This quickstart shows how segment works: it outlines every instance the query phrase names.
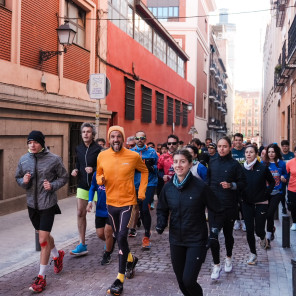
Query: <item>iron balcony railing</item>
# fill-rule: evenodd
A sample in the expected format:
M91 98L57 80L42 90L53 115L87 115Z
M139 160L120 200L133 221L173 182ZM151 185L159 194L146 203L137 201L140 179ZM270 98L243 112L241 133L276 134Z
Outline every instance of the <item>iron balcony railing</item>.
M296 16L295 16L291 26L288 32L288 62L295 63L295 59L296 55L295 51L296 47Z

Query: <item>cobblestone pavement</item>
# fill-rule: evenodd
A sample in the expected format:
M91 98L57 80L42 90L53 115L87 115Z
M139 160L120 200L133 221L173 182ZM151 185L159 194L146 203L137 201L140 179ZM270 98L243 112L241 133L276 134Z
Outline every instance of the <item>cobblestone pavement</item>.
M289 260L292 256L290 249L282 249L279 244L280 234L272 244L272 249L268 251L258 249L258 263L255 267L247 265L246 261L249 255L245 233L241 231L234 231L235 241L233 257L233 271L227 274L223 272L218 281L212 281L210 277L212 265L211 253L209 252L198 279L204 291L204 295L239 295L243 296L252 295L260 296L275 295L281 295L286 296L291 295L291 269ZM111 264L107 266L101 266L100 262L103 251L104 243L97 238L94 231L88 235L88 242L89 255L82 257L73 257L68 253L78 242L73 242L64 248L66 255L64 259L64 269L60 275L53 274L53 263L49 268L47 279L47 288L41 295L105 295L108 287L116 278L118 265L117 252L116 246ZM159 296L175 296L182 295L175 278L170 261L168 237L168 230L160 236L154 232L151 237L152 245L151 250L143 251L140 246L143 233L143 229L139 228L137 237L128 239L132 253L140 258L136 268L136 274L133 279L124 281L124 295ZM38 262L36 261L17 270L0 277L0 295L30 295L29 286L38 271ZM224 237L220 234L221 250L221 262L225 259ZM155 211L152 211L154 224L155 222Z

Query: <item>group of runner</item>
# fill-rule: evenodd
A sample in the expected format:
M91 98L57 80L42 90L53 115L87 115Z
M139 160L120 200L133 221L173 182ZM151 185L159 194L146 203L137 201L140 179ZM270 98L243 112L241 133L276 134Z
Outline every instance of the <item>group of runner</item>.
M291 230L296 230L296 146L293 153L289 151L289 141L281 142L282 152L276 143L258 149L256 145L251 143L243 144L243 134L234 134L233 144L228 137L223 137L215 144L210 137L206 139L204 148L199 139L193 139L189 145L181 145L177 135L169 135L166 143L155 146L153 142L146 143L146 133L140 130L133 136L127 138L125 147L125 132L121 126L113 126L109 128L107 137L110 147L106 148L106 141L102 138L95 140L95 127L89 123L83 123L81 127L82 142L76 149L76 167L71 173L72 177L78 177L77 194L77 221L79 236L79 243L69 254L79 256L88 254L86 239L86 216L92 209L96 200L95 226L98 237L105 242L105 249L101 261L102 265L109 264L116 242L118 246L118 273L116 279L107 290L107 294L118 295L122 293L125 278L133 278L138 258L131 254L128 243L128 236L133 237L137 235L136 225L143 224L144 230L142 241L142 248L151 248L151 216L150 211L153 207L155 192L158 198L156 231L161 234L169 224L169 238L172 264L180 289L184 295L203 295L202 288L196 281L201 267L206 257L207 249L211 249L214 263L211 275L211 280L218 280L221 273L219 234L223 229L226 249L224 272L231 272L233 267L232 255L234 242L233 230L241 229L246 232L251 254L245 263L254 265L257 261L255 232L260 239L259 246L265 249L270 248L274 235L274 214L280 202L283 202L283 213L287 213L285 196L288 183L288 208L291 212L293 223ZM59 273L63 268L64 251L56 249L53 238L50 234L55 214L61 214L55 192L68 182L68 176L60 157L49 152L45 145L45 138L41 131L32 131L27 138L29 152L20 159L16 174L17 183L27 190L27 199L29 216L35 229L39 232L39 237L41 249L39 273L30 287L33 292L42 292L46 286L46 272L51 252L54 262L54 272ZM286 164L282 159L291 160Z

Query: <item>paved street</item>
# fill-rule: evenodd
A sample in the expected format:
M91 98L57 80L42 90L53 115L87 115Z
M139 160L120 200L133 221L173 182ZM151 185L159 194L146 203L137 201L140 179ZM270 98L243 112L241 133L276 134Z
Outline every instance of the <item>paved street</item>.
M244 296L251 295L292 295L291 265L290 261L294 254L296 233L291 233L291 249L281 249L281 231L279 223L277 223L277 234L271 250L265 251L258 248L258 266L248 266L245 262L249 254L245 234L241 231L235 231L234 268L230 274L222 273L220 280L215 282L211 281L210 277L212 260L209 252L198 279L204 290L204 295L240 295ZM70 198L60 202L61 209L63 214L56 218L53 234L56 238L58 248L63 247L66 253L63 272L57 276L53 272L53 265L50 266L47 278L47 287L42 295L105 295L106 290L116 277L118 262L115 248L111 265L101 267L100 262L104 244L96 237L94 229L94 214L88 216L88 241L89 255L77 258L70 256L69 251L77 244L77 236L75 210L75 198ZM29 285L38 272L38 252L34 252L34 234L25 210L17 213L0 217L1 233L0 249L1 253L0 295L32 295L28 289ZM140 258L134 279L124 281L124 295L161 296L173 296L182 295L178 288L170 262L168 238L167 230L161 237L154 232L152 236L152 247L150 251L142 251L140 247L143 229L139 228L137 238L128 238L133 253ZM220 237L222 257L225 258L223 236ZM151 212L155 224L155 210ZM8 231L11 236L7 242ZM28 233L29 240L25 238ZM8 255L6 249L10 250Z

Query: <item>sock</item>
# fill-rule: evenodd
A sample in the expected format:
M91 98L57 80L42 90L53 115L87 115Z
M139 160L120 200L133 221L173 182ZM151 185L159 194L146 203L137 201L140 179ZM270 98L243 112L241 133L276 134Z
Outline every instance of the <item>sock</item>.
M121 273L118 273L117 279L119 279L123 284L124 280L125 275Z
M47 265L41 265L40 263L40 268L39 275L43 276L43 279L45 277L46 273L46 271Z
M127 262L133 262L133 257L131 253L132 252L129 252Z
M59 255L58 251L56 247L54 247L51 251L51 253L54 258L58 258L59 256Z
M272 233L271 232L267 232L266 234L266 238L270 240L271 240L271 235Z

